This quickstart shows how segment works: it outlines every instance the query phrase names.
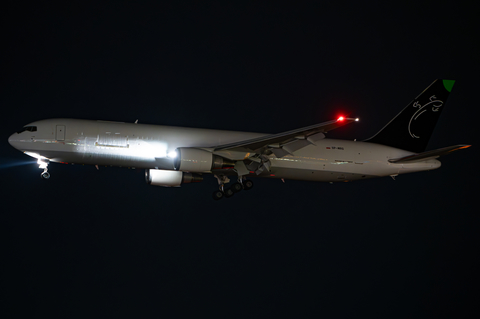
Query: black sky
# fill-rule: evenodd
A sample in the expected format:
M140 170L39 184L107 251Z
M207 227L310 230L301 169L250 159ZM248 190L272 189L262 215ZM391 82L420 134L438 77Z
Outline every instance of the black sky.
M331 318L427 318L476 317L479 291L475 273L479 266L478 147L479 26L474 8L458 2L417 2L411 6L402 2L328 2L282 5L273 3L203 4L156 4L127 1L52 4L10 2L1 9L1 146L2 207L0 215L2 313L13 318L24 314L66 318L105 317L154 317L181 318L204 315L226 318L326 317ZM65 117L185 126L276 133L336 118L340 114L359 117L362 121L329 133L330 138L363 139L374 134L437 77L457 80L429 145L429 150L456 144L473 144L471 148L442 158L443 167L434 171L354 183L329 184L256 179L255 189L215 203L210 196L216 185L214 179L174 189L147 186L141 170L51 164L51 180L41 181L38 166L7 143L8 136L29 122L46 118Z

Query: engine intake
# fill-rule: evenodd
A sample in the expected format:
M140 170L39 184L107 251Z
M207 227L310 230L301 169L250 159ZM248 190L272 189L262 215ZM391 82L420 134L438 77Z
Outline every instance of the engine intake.
M235 163L233 160L230 160L220 156L215 155L210 152L204 150L192 148L177 148L176 150L177 156L174 162L174 166L175 170L179 171L198 172L204 172L219 169L229 169L234 167Z
M203 181L203 176L199 174L195 174L178 171L164 170L150 169L146 169L145 174L146 182L151 185L157 186L172 187L180 187L181 184L199 182Z

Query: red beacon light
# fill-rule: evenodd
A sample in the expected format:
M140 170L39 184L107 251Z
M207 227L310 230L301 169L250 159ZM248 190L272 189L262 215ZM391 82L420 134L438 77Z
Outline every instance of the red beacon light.
M342 116L341 116L336 120L339 121L343 121L345 118Z

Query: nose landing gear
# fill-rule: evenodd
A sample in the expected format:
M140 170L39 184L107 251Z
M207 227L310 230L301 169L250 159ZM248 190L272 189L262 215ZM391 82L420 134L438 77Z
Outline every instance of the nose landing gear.
M44 172L41 173L41 178L45 180L49 179L50 178L50 174L45 168Z
M38 159L37 163L39 164L39 168L43 168L43 172L41 174L41 178L45 180L48 180L50 177L50 173L48 171L48 161L42 160L43 159Z

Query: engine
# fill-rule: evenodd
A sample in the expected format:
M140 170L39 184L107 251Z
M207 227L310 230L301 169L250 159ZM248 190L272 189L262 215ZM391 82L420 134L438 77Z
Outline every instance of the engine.
M204 150L192 148L177 148L176 150L177 156L174 162L174 166L175 170L179 171L198 172L202 172L211 171L217 169L225 169L234 168L235 162L231 160L215 155L210 152Z
M163 170L153 169L146 169L145 174L146 182L151 185L157 186L172 187L178 187L182 184L187 183L199 182L203 181L203 176L199 174L195 174L178 171Z

